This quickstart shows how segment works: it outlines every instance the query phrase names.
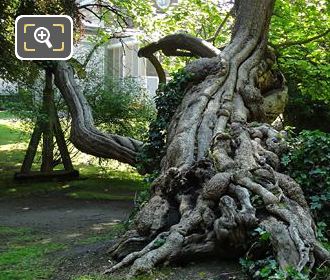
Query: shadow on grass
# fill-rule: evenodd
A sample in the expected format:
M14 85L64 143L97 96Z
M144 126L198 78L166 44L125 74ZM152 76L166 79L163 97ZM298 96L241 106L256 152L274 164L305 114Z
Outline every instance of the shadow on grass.
M142 191L148 188L148 185L144 182L142 177L135 177L129 178L127 172L116 172L116 177L112 177L95 174L85 174L86 170L80 170L81 178L76 180L62 182L58 181L42 182L18 182L13 179L14 173L18 170L19 166L11 165L2 168L2 174L0 180L0 197L9 197L13 198L18 197L25 197L35 195L41 195L51 193L61 194L72 198L90 200L88 199L107 200L121 200L125 201L134 199L136 192Z
M32 195L41 195L56 192L72 198L78 199L117 200L121 200L125 201L134 199L135 193L144 190L148 187L146 183L144 183L143 178L131 169L123 170L119 171L111 168L105 170L98 166L90 164L76 164L75 168L79 170L81 175L80 179L66 182L51 181L47 182L33 182L31 181L17 182L13 180L15 172L18 172L23 161L29 138L29 135L21 131L21 125L18 120L17 122L10 113L0 112L0 197L24 197ZM38 170L40 162L33 165L33 170ZM36 159L40 159L40 151L37 151ZM63 169L63 166L59 166L55 169Z
M54 195L59 199L66 196L77 199L88 200L92 199L101 200L132 200L137 192L145 190L148 186L140 175L130 168L123 170L116 170L111 167L105 170L97 165L89 164L75 164L75 168L80 171L81 179L63 182L56 181L44 182L18 182L13 179L15 172L19 171L23 160L30 135L24 133L20 130L19 121L15 121L11 115L0 111L0 198L11 199L33 196ZM28 229L15 227L0 227L0 280L26 280L51 279L57 269L59 258L56 254L72 250L72 246L84 246L113 239L124 231L123 225L114 220L113 222L101 223L96 224L86 232L69 232L64 234L65 239L55 239L59 236L48 238ZM104 279L103 277L86 274L75 279ZM33 170L38 170L39 162L33 165ZM40 158L40 150L38 150L36 158ZM64 168L58 165L57 169Z

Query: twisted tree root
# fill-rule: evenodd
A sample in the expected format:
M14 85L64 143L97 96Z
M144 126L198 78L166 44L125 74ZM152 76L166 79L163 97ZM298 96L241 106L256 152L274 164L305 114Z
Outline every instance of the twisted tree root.
M188 259L192 257L215 255L220 257L239 256L250 250L251 232L259 226L270 233L270 245L281 268L285 269L288 265L300 271L305 267L313 267L314 263L329 260L329 254L316 240L314 223L301 189L298 184L286 175L279 173L280 156L286 148L285 135L263 122L268 111L263 107L264 97L274 90L285 93L286 89L283 78L277 85L276 79L265 79L275 73L270 71L274 59L269 60L265 55L267 43L267 33L274 3L274 0L246 0L235 2L236 21L231 42L217 57L199 59L185 68L197 74L198 84L188 88L167 129L166 154L161 163L161 175L152 185L153 196L136 217L134 227L139 235L151 240L142 250L127 250L124 241L118 248L127 254L125 258L106 272L112 272L120 268L131 264L130 276L145 271L149 271L158 264Z
M158 264L171 262L191 256L221 255L219 248L230 246L234 252L245 252L248 248L249 232L256 227L261 227L270 233L270 241L279 263L283 269L289 265L300 271L305 267L313 267L316 258L324 260L329 257L329 253L319 245L316 240L313 221L300 188L291 178L275 171L273 167L278 160L277 156L274 152L283 148L284 140L269 142L269 138L274 135L274 130L266 125L251 128L247 125L232 123L230 132L225 136L217 136L213 145L213 151L220 157L217 140L222 146L226 140L230 150L227 154L233 164L227 164L218 171L209 171L213 168L217 170L213 164L211 169L209 160L202 160L194 164L189 171L172 168L155 183L167 185L157 187L158 192L136 219L136 228L140 230L140 234L147 234L156 235L151 242L139 251L130 253L120 262L105 272L110 273L124 266L132 264L129 277L136 274L149 271ZM164 203L158 204L154 202L164 200L172 204L174 192L180 193L176 195L177 203L175 208L180 217L178 222L169 220L169 206L164 208ZM257 208L251 200L251 196L259 196L262 201L262 208ZM168 189L169 184L173 186L171 191L165 194L160 190ZM158 220L158 228L155 227L155 219ZM146 224L151 214L153 218ZM258 142L255 137L260 137Z

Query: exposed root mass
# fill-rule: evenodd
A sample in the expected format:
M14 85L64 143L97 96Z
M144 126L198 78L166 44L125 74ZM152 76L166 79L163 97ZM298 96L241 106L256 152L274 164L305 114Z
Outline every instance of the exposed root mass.
M293 266L300 271L305 267L313 267L316 257L320 256L320 248L316 240L313 222L301 189L290 177L276 172L279 160L277 154L284 146L284 140L274 137L275 131L265 124L256 126L250 124L230 123L227 132L216 136L209 152L212 159L199 160L188 169L171 168L154 183L155 195L136 217L137 235L146 236L152 240L140 250L131 253L106 272L110 272L132 263L130 275L148 271L158 264L209 255L228 257L228 247L233 256L247 251L252 230L259 226L270 233L270 239L273 250L281 267ZM135 237L129 240L134 243ZM126 237L123 242L128 242Z
M279 172L280 156L286 148L285 134L276 130L266 123L278 112L268 114L270 106L266 101L267 97L282 102L277 108L283 108L286 94L285 81L279 73L271 69L276 60L267 50L267 32L274 2L270 0L261 1L247 0L236 2L236 22L231 43L215 58L198 60L187 66L189 71L197 74L198 84L188 89L168 128L166 143L167 147L166 154L162 161L161 176L153 182L152 190L153 194L151 199L135 218L134 237L125 236L117 247L115 256L120 256L118 263L106 272L112 272L124 266L131 265L130 275L148 271L157 265L204 256L237 257L248 251L251 244L251 232L258 227L270 233L270 244L279 264L283 269L290 265L300 271L304 268L313 267L316 260L324 261L329 258L329 253L318 244L315 234L315 226L302 191L298 184L289 177Z

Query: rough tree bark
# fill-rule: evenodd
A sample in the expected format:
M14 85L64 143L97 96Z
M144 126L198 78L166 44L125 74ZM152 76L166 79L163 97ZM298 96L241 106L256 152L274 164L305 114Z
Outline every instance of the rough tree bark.
M284 268L290 265L300 271L305 267L313 267L316 258L324 258L328 255L319 245L315 237L315 227L301 188L289 177L278 172L279 156L285 147L285 142L277 131L267 124L274 116L267 114L271 98L285 98L286 90L283 77L270 69L276 60L267 48L267 35L274 4L273 0L245 0L235 2L236 21L230 43L217 57L200 59L187 66L187 70L199 73L206 69L208 73L200 83L187 91L170 124L168 130L166 154L162 161L161 175L152 185L153 194L151 200L136 216L134 228L114 247L109 251L121 261L106 272L112 272L126 265L131 265L131 275L150 270L157 264L208 255L224 256L241 254L248 250L247 243L252 228L261 227L271 234L270 238L272 247L280 266ZM251 197L260 197L263 206L257 208Z
M59 89L68 106L72 120L70 139L73 144L81 151L99 157L116 159L121 162L130 164L134 166L136 163L137 154L143 143L134 139L113 134L104 133L95 128L91 110L86 99L79 89L75 81L73 71L69 64L63 61L57 63L53 71L55 78L55 84Z
M192 36L188 34L178 33L180 34L175 34L169 35L161 39L157 42L142 48L138 51L138 56L147 58L152 63L156 70L158 75L160 84L166 84L166 74L161 64L156 57L154 53L161 50L166 56L188 56L207 57L211 58L219 54L221 52L208 42Z
M109 252L120 261L106 272L110 273L124 266L131 265L130 275L148 271L158 264L209 255L216 256L236 256L247 251L251 230L261 227L270 233L271 246L281 267L291 266L300 271L306 267L313 267L316 259L323 260L329 258L329 253L320 246L315 237L315 226L300 186L292 179L278 171L279 157L286 145L282 135L267 123L274 117L268 113L272 99L285 98L286 87L283 77L271 68L276 59L267 48L267 34L275 0L236 0L234 8L236 19L231 41L221 53L213 57L200 59L187 66L186 70L198 74L199 83L188 89L169 126L166 142L167 150L162 162L161 174L152 184L152 198L136 216L133 227ZM73 136L77 146L101 156L107 154L124 161L133 162L139 144L129 139L101 134L93 128L91 115L83 98L74 85L65 64L60 64L55 71L56 82L71 108L73 120ZM256 197L262 205L256 206Z

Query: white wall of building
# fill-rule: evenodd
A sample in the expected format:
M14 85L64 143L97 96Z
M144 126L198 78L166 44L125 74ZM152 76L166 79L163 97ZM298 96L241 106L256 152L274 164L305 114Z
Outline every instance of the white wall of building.
M151 63L147 59L138 57L137 54L140 46L139 42L133 34L131 37L122 39L122 40L117 39L113 39L106 45L105 50L105 71L105 75L109 77L119 78L132 77L138 79L140 83L144 85L151 95L154 95L158 87L158 77L156 71Z

